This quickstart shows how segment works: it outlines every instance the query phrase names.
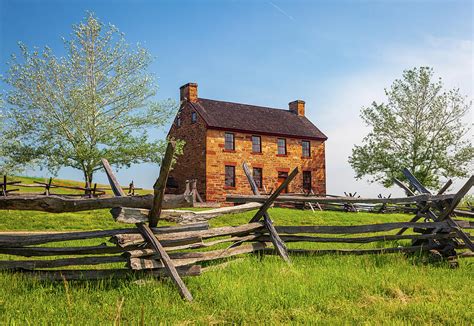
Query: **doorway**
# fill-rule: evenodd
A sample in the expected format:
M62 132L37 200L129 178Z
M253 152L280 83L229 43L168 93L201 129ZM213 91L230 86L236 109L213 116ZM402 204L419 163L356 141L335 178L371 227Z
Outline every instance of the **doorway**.
M288 177L288 172L283 172L279 171L278 174L278 182L277 180L278 186L277 184L278 188ZM288 191L288 186L283 189L282 193L287 193Z

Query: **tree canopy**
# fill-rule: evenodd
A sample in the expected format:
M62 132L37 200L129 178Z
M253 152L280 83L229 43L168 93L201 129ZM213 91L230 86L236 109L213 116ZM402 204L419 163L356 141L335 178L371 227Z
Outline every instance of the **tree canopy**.
M383 103L373 102L371 106L362 108L361 113L362 120L372 129L359 145L354 146L349 161L356 174L356 178L369 177L370 182L379 182L387 187L393 185L393 178L403 179L402 168L408 168L427 187L439 187L441 177L466 177L471 170L474 157L474 149L468 135L473 121L465 121L472 103L456 89L444 91L441 78L435 81L433 69L426 66L404 71L402 79L395 80L390 89L384 91L388 100Z
M26 166L40 166L54 173L64 166L82 170L86 181L91 182L95 171L101 169L100 159L104 158L117 167L129 166L134 163L149 162L159 162L164 152L166 141L150 140L146 128L160 128L167 122L177 107L171 99L160 103L153 100L157 90L154 76L148 71L152 60L150 53L139 45L133 47L126 43L124 36L115 26L103 24L94 14L89 13L83 21L73 26L70 38L63 40L66 55L59 57L47 46L42 50L34 49L30 51L25 44L19 43L21 57L12 56L7 73L2 79L10 86L3 96L5 100L1 114L2 140L0 152L4 154L1 164L3 171L17 171Z

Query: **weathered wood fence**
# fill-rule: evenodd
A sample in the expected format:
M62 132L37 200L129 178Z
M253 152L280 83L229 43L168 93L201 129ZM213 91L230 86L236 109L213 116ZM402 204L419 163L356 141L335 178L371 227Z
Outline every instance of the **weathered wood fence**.
M32 183L23 183L20 181L8 181L7 175L3 175L3 183L0 183L0 196L18 196L21 187L22 188L36 189L41 188L45 190L35 195L45 195L48 196L52 195L74 197L76 196L81 197L87 197L92 198L106 195L107 192L113 190L110 188L102 187L98 187L96 182L92 187L89 183L86 183L84 187L78 186L66 185L58 183L54 183L52 177L48 179L48 182L35 181ZM132 180L128 187L123 187L121 188L128 191L128 195L135 195L135 190L142 190L144 189L135 187L133 180ZM58 193L54 194L54 189L63 189L77 191L73 193ZM29 191L27 195L34 195L36 194Z
M105 160L103 161L115 198L66 198L52 195L20 196L10 196L0 197L0 209L36 210L54 213L109 208L116 221L134 225L133 227L94 231L42 233L0 233L0 254L8 255L9 259L0 261L0 270L24 273L40 279L52 280L75 279L120 278L136 274L172 278L181 296L187 300L192 300L192 296L181 277L198 275L209 267L202 267L200 263L207 261L217 261L241 254L258 252L278 255L284 260L290 263L290 254L365 254L430 251L442 257L455 257L458 249L474 249L471 237L465 230L474 228L472 221L452 219L454 209L474 183L474 176L455 194L431 194L415 179L408 179L420 189L419 193L405 198L331 198L287 196L280 194L298 173L298 169L293 170L285 181L269 196L260 194L248 167L244 164L243 168L253 192L251 196L228 195L228 201L247 203L240 206L222 208L201 212L196 212L166 209L192 206L193 194L165 195L164 191L174 151L174 143L169 143L160 170L160 175L154 186L154 194L143 196L127 196ZM284 201L322 203L326 201L343 203L410 204L417 208L413 219L407 222L344 226L286 226L274 225L268 210L274 203ZM194 223L175 226L157 226L159 220L169 218L185 223L201 221L228 213L252 210L256 211L248 223L242 225L211 228L207 222ZM359 244L410 239L411 245L394 247L314 250L287 248L286 243L340 243ZM89 246L77 245L75 240L91 239ZM408 229L413 229L413 233L403 234ZM31 257L19 259L14 257Z

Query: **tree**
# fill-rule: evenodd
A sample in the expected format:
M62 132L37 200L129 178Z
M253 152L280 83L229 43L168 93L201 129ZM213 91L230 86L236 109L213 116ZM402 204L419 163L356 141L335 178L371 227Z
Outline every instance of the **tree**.
M362 108L361 117L371 130L363 140L363 144L354 146L349 162L356 173L356 178L369 177L371 182L379 182L388 187L393 184L393 178L403 179L402 168L409 168L423 184L429 187L439 187L441 177L464 177L468 175L474 156L474 149L470 141L467 137L472 123L463 121L471 107L471 102L461 95L458 89L443 91L442 79L433 82L433 68L421 67L404 71L402 79L395 80L390 89L385 91L387 98L386 104L373 102L371 106Z
M70 167L82 170L86 181L92 182L94 172L102 168L100 159L104 158L117 167L129 166L134 163L149 162L159 162L165 148L165 141L150 141L145 128L164 126L177 106L170 100L158 104L152 100L157 88L153 75L147 71L153 59L147 50L139 46L133 48L126 43L123 34L113 25L104 25L91 13L80 23L73 26L70 40L62 39L67 55L62 57L55 56L50 48L46 47L41 52L36 49L30 52L24 44L19 43L22 60L13 55L6 76L2 78L10 87L4 94L6 104L3 110L3 138L0 151L7 154L1 163L3 171L18 170L26 166L34 165L43 167L55 174L60 167Z

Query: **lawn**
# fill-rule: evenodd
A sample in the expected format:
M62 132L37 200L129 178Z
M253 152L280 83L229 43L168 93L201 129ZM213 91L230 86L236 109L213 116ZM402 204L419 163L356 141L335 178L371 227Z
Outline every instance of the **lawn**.
M20 176L8 176L7 179L8 182L15 181L19 181L23 184L35 184L36 182L49 183L49 178L34 177ZM44 193L45 189L45 186L37 187L23 187L16 185L8 185L6 189L19 189L19 191L13 192L12 191L11 195L19 194L34 193ZM85 187L85 182L62 179L53 178L52 183L53 185L64 186ZM60 188L56 188L52 187L50 190L50 194L84 194L84 192L80 190ZM144 189L139 189L135 190L135 195L140 195L152 193L152 190ZM97 188L106 188L106 194L112 194L112 191L108 189L110 189L110 185L106 184L97 184ZM129 191L125 189L125 193ZM134 186L139 187L139 184ZM128 183L126 186L128 187Z
M461 260L459 269L451 269L445 264L428 264L421 256L407 256L400 254L365 256L346 256L292 257L292 264L288 266L276 256L266 256L262 259L253 255L248 255L196 277L189 277L184 279L195 300L191 303L184 302L170 281L140 280L133 278L125 280L107 280L96 282L73 282L61 283L39 282L18 275L0 274L0 324L24 325L29 324L68 324L85 325L108 324L143 324L152 325L160 323L185 324L233 323L247 324L302 323L341 324L471 324L473 319L474 289L473 260ZM118 226L106 210L83 213L51 214L32 212L3 211L0 215L0 230L84 230L114 228ZM317 212L273 208L269 212L277 225L347 225L408 220L411 216L400 214L385 214ZM223 216L210 222L212 226L245 224L253 214L249 213ZM339 248L352 246L339 244L307 244L315 248ZM377 247L383 244L377 243L356 247ZM289 247L301 247L301 244L290 244ZM83 244L92 244L88 239Z

